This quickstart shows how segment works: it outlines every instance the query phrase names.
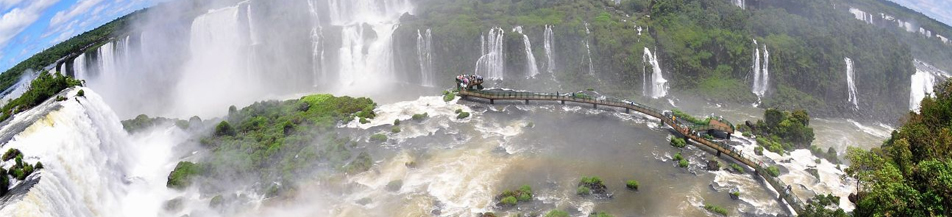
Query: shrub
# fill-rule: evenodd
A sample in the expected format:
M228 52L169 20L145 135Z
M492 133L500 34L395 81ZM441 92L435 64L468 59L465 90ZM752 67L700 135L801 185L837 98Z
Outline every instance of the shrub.
M34 165L35 170L39 170L44 168L43 164L41 162L37 162L35 166Z
M84 90L80 89L77 93L76 96L79 97L84 97L85 95L85 94Z
M686 146L686 142L683 138L673 137L672 137L670 141L670 144L675 147L679 148L683 148Z
M223 203L223 197L220 195L215 195L210 201L209 206L213 208L217 208L221 206Z
M167 187L175 189L183 189L189 186L193 177L202 173L202 170L199 165L187 161L183 161L178 163L174 170L168 175Z
M394 126L391 128L391 132L394 133L399 133L401 132L401 128L398 126Z
M400 125L400 121L399 119L395 119L393 123L394 126L396 126Z
M375 134L371 136L369 140L373 142L386 142L388 139L386 135L382 134Z
M370 123L370 121L365 118L361 117L360 119L359 117L359 123L364 124Z
M598 177L596 176L592 176L594 177L582 177L581 182L588 185L599 185L603 184L602 180Z
M67 100L67 98L63 96L56 96L55 100L58 101L63 101Z
M510 196L503 198L501 201L502 204L505 205L512 206L516 205L518 201L516 197L512 196Z
M466 112L460 112L457 117L457 119L464 119L470 116L470 113Z
M742 136L747 137L748 137L748 138L752 136L750 133L746 132L742 132Z
M686 168L689 164L689 163L686 159L682 159L678 162L678 166L684 168Z
M463 110L462 109L458 109L454 111L456 112L454 113L459 114L463 112Z
M552 210L545 214L545 217L570 217L570 216L567 212L559 210Z
M2 161L8 161L15 158L15 157L20 156L22 155L22 151L21 153L18 149L14 149L13 148L9 149L4 153L2 157Z
M681 153L682 152L678 152L674 157L674 160L678 160L679 161L684 159Z
M763 154L764 148L762 146L758 146L754 148L754 151L756 155L758 155L762 156Z
M730 167L739 173L744 173L745 171L743 167L735 163L732 163Z
M235 136L236 132L234 128L226 121L222 121L216 127L214 136L218 137L227 136Z
M591 194L591 189L585 186L579 186L577 190L577 194L583 196Z
M456 97L455 93L447 91L445 91L444 94L443 99L445 102L449 102L455 99Z
M520 187L519 191L518 200L524 202L531 201L532 199L532 190L530 186L528 185L524 185Z
M735 198L735 199L739 198L740 192L738 191L733 191L735 192L730 192L730 195L733 197L731 198Z
M590 215L590 217L614 217L614 216L604 212L600 212L596 213L594 215Z
M369 170L373 163L371 156L366 152L362 152L351 162L345 167L345 171L349 173L353 173L362 172Z
M728 211L725 209L715 205L705 204L704 208L709 211L711 212L725 216L728 214Z
M638 190L639 186L639 183L637 181L633 180L628 180L626 183L626 187L629 189L634 190Z
M420 121L427 118L428 117L428 113L423 113L421 114L415 114L412 116L412 120L419 121Z
M770 175L774 177L780 176L779 175L780 173L778 168L775 166L770 166L766 168L766 172Z

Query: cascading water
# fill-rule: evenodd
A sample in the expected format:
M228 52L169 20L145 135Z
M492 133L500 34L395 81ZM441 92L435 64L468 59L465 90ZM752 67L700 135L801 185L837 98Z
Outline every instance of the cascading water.
M949 79L952 75L929 64L918 60L914 60L914 65L916 69L916 73L912 75L911 79L910 94L910 103L909 101L910 110L918 112L920 107L921 100L926 97L931 96L934 92L934 86L942 80Z
M73 60L73 65L72 63L74 77L78 79L86 79L88 75L87 76L86 56L84 52L83 54L81 54Z
M505 33L503 29L496 27L490 30L486 35L481 36L481 57L477 60L475 74L483 75L486 79L503 80L505 76L505 62L503 46L504 42L504 35Z
M317 0L309 0L307 1L309 8L309 14L312 20L312 27L310 33L310 37L312 45L312 85L316 87L319 82L327 79L326 68L324 43L323 26L322 28L320 17L318 13L318 7Z
M746 9L746 7L745 0L732 0L732 3L737 6L741 8L742 9Z
M853 62L849 57L845 58L846 66L847 83L848 89L848 102L852 103L855 109L859 109L856 90L854 79L854 75Z
M556 70L554 43L554 32L551 25L546 25L544 35L544 47L546 55L546 71L551 74Z
M114 47L116 42L111 42L105 44L98 49L97 61L97 66L98 70L97 72L97 76L109 78L113 76L117 73L116 60L115 49Z
M661 67L658 61L656 56L646 47L644 49L643 61L645 69L650 65L652 69L652 72L650 78L650 87L648 84L649 79L645 79L647 76L647 71L643 68L643 94L652 98L656 99L661 98L666 96L668 89L667 80L663 78L662 71Z
M763 52L762 56L761 53L758 42L754 39L755 50L753 60L754 58L754 64L752 67L754 74L754 79L752 87L752 91L758 98L758 103L761 98L765 96L766 93L769 88L769 53L765 44L763 47ZM763 58L763 62L761 62L761 58Z
M175 165L171 155L173 142L184 142L182 131L178 131L182 139L168 143L152 141L140 141L129 136L125 131L118 118L99 96L89 89L85 89L85 97L74 97L78 90L74 89L67 93L72 99L59 102L51 100L33 109L17 115L13 120L16 124L5 125L0 132L5 135L13 135L11 140L4 145L4 149L17 148L25 154L24 161L33 164L41 161L45 167L26 179L38 182L19 200L11 200L0 209L0 216L140 216L146 213L157 214L162 212L162 203L175 195L165 185L167 175Z
M539 74L539 70L537 66L537 62L532 51L531 44L528 35L524 34L521 26L518 26L513 29L513 31L523 35L524 49L526 55L527 61L527 67L526 72L528 78L533 78Z
M419 30L417 30L418 37L417 38L417 45L416 45L419 64L420 65L421 81L421 85L424 86L431 87L435 86L433 79L435 77L433 68L432 53L432 33L430 29L425 30L425 34Z
M393 34L399 23L399 19L401 15L412 12L412 6L408 0L328 0L330 19L332 25L341 27L342 45L339 51L339 81L345 85L352 85L359 81L375 80L384 81L391 80L394 76L393 49Z
M591 49L590 46L589 41L587 38L582 40L586 49L587 58L588 62L589 74L593 76L595 75L595 71L594 66L592 59ZM585 28L587 36L590 37L591 34L588 23L585 23Z

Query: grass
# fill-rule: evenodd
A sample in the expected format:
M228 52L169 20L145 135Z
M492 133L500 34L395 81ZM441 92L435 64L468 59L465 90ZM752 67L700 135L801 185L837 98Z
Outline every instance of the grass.
M631 190L638 190L639 188L639 182L638 182L635 180L629 180L627 181L626 182L626 187Z
M728 215L728 211L725 209L721 207L714 205L709 204L705 204L704 208L709 211L724 216Z
M579 186L577 189L577 194L583 196L591 194L591 189L585 186Z

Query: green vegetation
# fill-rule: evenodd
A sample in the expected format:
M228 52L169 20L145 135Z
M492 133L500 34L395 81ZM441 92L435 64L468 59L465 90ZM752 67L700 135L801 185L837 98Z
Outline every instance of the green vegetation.
M614 216L604 212L596 212L598 213L593 213L588 216L592 217L614 217Z
M673 112L673 114L677 119L692 123L698 125L709 125L709 123L713 119L709 117L705 119L700 119L688 114L676 109L675 109L671 111Z
M570 216L567 212L560 210L552 210L545 214L545 217L570 217Z
M449 91L444 91L443 94L443 99L445 102L449 102L456 98L456 96L455 92Z
M682 159L678 161L678 166L684 168L688 167L689 165L689 164L688 160L684 159Z
M470 113L462 111L461 109L457 109L455 112L457 115L457 119L464 119L470 116Z
M577 194L583 196L591 194L600 195L607 195L607 187L600 178L596 176L590 177L582 177L578 183Z
M393 126L391 129L391 133L399 133L401 132L401 128L398 126Z
M809 147L814 139L814 134L813 130L809 125L809 114L804 110L798 110L791 112L787 112L774 109L765 109L764 120L759 120L751 127L754 134L758 136L757 139L758 144L773 152L784 154L784 150L789 150L805 148Z
M736 199L739 198L740 194L740 192L739 191L736 191L728 193L730 194L732 198Z
M368 98L337 97L325 94L306 96L296 100L278 101L262 101L237 110L216 126L212 135L199 139L202 145L211 149L210 155L198 163L205 169L201 175L212 186L216 180L229 179L235 174L260 178L260 183L280 183L300 177L311 175L306 171L314 171L314 168L329 168L342 172L352 173L365 171L373 165L372 156L368 153L357 149L356 142L347 137L340 136L332 131L338 124L352 121L356 118L370 119L376 116L373 110L376 104ZM268 195L272 196L288 189L288 185L266 187Z
M638 190L639 188L639 182L638 182L635 180L627 180L626 183L626 187L631 190Z
M891 137L878 148L874 148L868 151L856 148L848 148L846 156L851 164L846 170L847 174L857 179L857 193L849 197L857 205L853 214L857 216L945 216L952 215L952 124L952 87L952 83L946 82L936 86L934 97L923 98L919 113L910 113L904 124L892 133Z
M812 153L820 158L825 159L834 164L836 164L840 163L837 151L832 147L828 148L826 152L823 152L819 147L815 146L811 146L810 149L811 153Z
M670 144L675 147L679 148L683 148L685 147L687 143L685 140L685 139L677 137L672 137L670 141Z
M388 138L386 135L382 134L375 134L370 137L369 141L374 142L385 142L389 139Z
M429 117L428 114L429 113L423 113L421 114L415 114L412 116L412 120L419 121L421 121Z
M725 209L721 207L714 205L709 204L705 204L704 207L707 210L713 213L719 214L723 216L727 216L728 215L728 211Z
M763 146L758 146L754 148L754 151L756 155L762 156L763 154L764 149Z
M37 162L36 164L32 165L23 161L24 156L20 150L11 148L4 153L2 157L3 162L11 160L14 160L14 165L8 170L0 169L0 196L3 196L9 189L10 180L7 176L11 176L15 179L22 181L24 180L35 171L43 168L42 162Z
M682 152L677 152L679 153L676 153L674 157L673 156L674 160L680 161L678 160L682 160L684 159L681 153Z
M499 199L502 205L515 205L519 202L528 202L533 199L533 195L532 191L531 186L527 185L522 185L519 189L515 190L506 190L501 194L495 197L498 201ZM511 197L512 201L506 201Z
M2 115L0 115L0 120L5 120L17 113L28 110L42 103L62 91L68 88L82 85L81 81L57 73L55 74L51 74L47 72L44 72L39 74L37 78L31 82L30 86L27 91L23 93L20 97L9 102L2 107ZM3 79L4 73L0 77L0 85L2 85Z
M744 173L745 171L745 169L741 166L735 163L732 163L731 166L731 168L735 171L739 173Z
M832 195L833 194L824 195L820 194L809 200L807 205L804 209L804 211L798 214L802 217L846 217L848 216L844 210L838 207L838 205L840 198Z
M171 119L160 117L151 118L143 114L139 114L136 118L128 120L121 121L123 126L124 130L130 133L135 133L157 126L168 123L173 123L181 129L186 129L189 127L189 123L183 120Z
M186 161L183 161L178 163L173 171L169 174L167 183L167 187L180 190L188 187L191 183L193 178L197 175L203 173L203 169L198 165L194 163Z
M778 177L780 174L779 168L776 168L778 167L771 165L773 166L768 166L766 169L767 174L774 177Z
M210 207L215 208L222 207L220 206L224 203L222 195L216 195L210 200L209 205Z
M396 180L389 182L386 186L386 188L388 191L395 192L399 191L402 187L403 185L403 181L401 180Z

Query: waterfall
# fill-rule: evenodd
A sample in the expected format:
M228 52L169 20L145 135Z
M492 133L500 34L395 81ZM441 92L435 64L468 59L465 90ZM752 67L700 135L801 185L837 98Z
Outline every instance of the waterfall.
M552 74L556 70L554 43L554 33L551 25L546 25L544 36L544 47L546 55L546 69L548 73Z
M97 75L98 76L102 77L115 75L117 67L116 66L115 46L115 42L109 42L100 47L97 51L98 52L97 59L98 60L97 65L98 68Z
M73 60L73 65L72 63L73 70L73 74L74 78L81 79L87 79L88 74L87 76L86 56L84 52L83 54L81 54Z
M591 49L590 46L589 41L587 38L582 40L586 49L587 58L588 62L589 74L593 76L595 75L594 65L592 59ZM590 37L591 34L588 23L585 23L585 28L587 36Z
M918 60L914 60L914 65L916 69L916 73L911 76L910 97L909 106L911 111L919 112L921 100L932 95L934 92L934 86L944 80L949 79L952 75L929 64Z
M746 7L745 0L732 0L733 4L741 8L742 9L746 9Z
M163 213L162 202L182 194L172 192L165 186L168 174L175 166L171 152L174 145L185 141L185 132L171 128L168 136L175 135L182 138L162 142L146 139L133 139L125 132L118 117L93 90L85 89L85 96L59 102L50 100L33 109L19 114L12 120L15 124L6 125L0 131L3 135L12 137L0 151L15 148L24 152L24 162L32 164L42 161L44 168L29 176L25 182L36 182L23 196L23 200L11 200L6 202L0 211L1 216L137 216L147 213ZM66 95L74 96L78 90L73 89Z
M752 67L754 74L754 81L752 87L752 92L758 96L758 101L764 96L769 88L769 52L767 49L766 43L763 47L762 57L758 42L754 40L755 49L754 54L754 63ZM761 65L761 58L763 58L763 61Z
M345 85L352 85L359 81L368 85L370 81L391 81L395 78L393 58L393 34L399 23L400 16L413 10L409 0L328 0L330 24L341 27L342 45L338 52L339 56L339 81Z
M667 95L668 88L667 81L663 76L661 67L655 55L653 55L649 48L645 47L644 49L643 60L644 65L643 72L643 94L652 98L656 99L664 97ZM650 87L648 84L649 79L646 79L647 73L646 69L649 64L652 68L652 72L650 76Z
M524 50L526 55L527 61L527 68L526 70L527 78L533 78L539 74L539 70L537 66L537 62L532 51L531 47L531 43L528 36L524 34L521 26L516 26L512 31L523 35Z
M307 1L309 8L309 13L312 23L312 27L310 31L310 37L312 45L312 86L317 87L318 83L322 81L327 80L325 56L325 52L324 48L325 44L324 40L323 29L318 11L317 0L309 0Z
M504 30L498 27L494 27L485 35L481 36L481 56L477 61L475 69L475 74L485 75L483 76L488 79L503 80L505 76L505 62L503 46L504 42Z
M420 64L421 82L422 87L423 86L431 87L435 86L433 79L435 77L433 69L432 52L432 34L430 29L427 29L424 34L418 29L417 45L416 45L419 64Z
M854 79L854 75L853 62L849 57L845 58L846 66L846 71L848 91L848 102L852 103L855 109L859 109L856 90Z

